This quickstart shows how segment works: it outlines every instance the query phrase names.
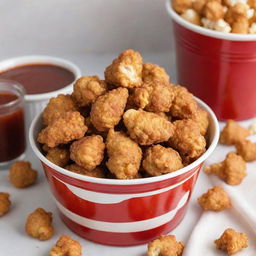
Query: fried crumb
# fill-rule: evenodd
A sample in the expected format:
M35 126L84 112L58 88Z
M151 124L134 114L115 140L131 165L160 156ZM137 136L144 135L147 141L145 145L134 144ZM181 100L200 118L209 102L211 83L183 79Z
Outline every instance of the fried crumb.
M9 210L11 203L10 199L9 198L10 195L8 194L10 193L0 192L0 217L6 214Z

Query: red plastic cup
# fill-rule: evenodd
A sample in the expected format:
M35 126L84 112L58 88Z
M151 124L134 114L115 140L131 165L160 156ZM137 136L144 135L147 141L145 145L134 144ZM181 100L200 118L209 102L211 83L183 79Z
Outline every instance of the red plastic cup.
M177 226L183 218L193 189L197 179L200 169L204 162L214 150L218 142L219 134L219 128L217 120L214 114L208 106L199 100L197 100L200 106L208 112L210 121L209 136L209 146L205 153L193 163L175 172L155 177L128 180L108 179L96 178L74 173L58 166L49 161L42 153L39 145L36 141L37 135L42 127L42 116L38 115L31 124L29 135L30 144L35 154L41 161L53 195L55 199L61 218L66 225L80 236L98 243L110 245L125 246L147 243L162 234L166 234Z
M171 5L170 0L166 0L166 4L167 10L172 18L175 38L176 51L177 73L178 83L185 86L195 95L207 103L214 111L219 120L233 119L236 120L243 120L251 118L256 115L256 35L229 34L215 31L195 25L185 20L173 10Z

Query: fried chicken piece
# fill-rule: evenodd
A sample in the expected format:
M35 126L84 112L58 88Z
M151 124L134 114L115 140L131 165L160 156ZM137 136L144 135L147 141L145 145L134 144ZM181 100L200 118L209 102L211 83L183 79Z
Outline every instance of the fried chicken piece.
M56 243L56 244L51 250L49 254L49 256L82 256L82 248L81 244L77 241L66 235L62 235L58 240Z
M188 9L183 13L182 12L181 17L186 20L196 25L199 25L200 27L201 23L201 18L199 14L193 9Z
M78 108L72 98L71 95L67 95L61 94L56 97L50 99L48 104L44 110L43 113L43 122L46 126L50 124L54 121L59 118L65 113L69 111L76 111L79 109Z
M26 233L31 236L39 240L46 240L50 239L53 235L54 231L54 229L52 225L52 214L51 212L47 212L42 208L38 208L28 216L27 219L25 226Z
M192 5L192 2L194 1L190 0L172 0L172 6L175 11L179 14L180 14L184 13L187 9L191 9Z
M65 148L56 147L54 148L48 148L46 156L47 159L53 163L61 167L63 167L69 163L70 157L69 150Z
M220 137L220 142L221 144L230 145L234 145L241 140L245 139L246 137L250 135L250 131L247 129L241 126L236 122L232 120L228 120L224 128L221 132Z
M160 145L156 145L147 149L145 153L144 159L142 163L144 170L152 176L156 176L168 173L173 172L183 167L182 160L178 152L174 150L171 148L166 148Z
M106 81L100 80L98 76L83 76L75 82L72 95L75 99L78 105L78 106L82 107L87 106L91 104L100 96L106 93L107 89L107 86L105 82Z
M182 256L184 245L182 242L179 242L177 241L175 236L173 235L161 235L160 237L154 240L148 244L148 249L147 256Z
M227 252L228 255L232 255L240 251L244 248L247 248L248 246L248 238L246 234L237 232L233 229L231 228L227 228L229 229L226 229L219 239L215 240L216 248Z
M236 146L237 154L241 156L246 162L255 161L256 159L256 144L249 140L242 140L238 142L237 142L235 146Z
M224 18L224 9L221 3L217 2L219 1L212 0L207 2L204 7L204 16L208 19L212 21L216 21Z
M92 170L102 162L104 155L105 143L104 145L103 138L99 135L93 135L91 136L87 136L82 138L77 141L73 142L70 148L70 158L74 161L80 166L89 171Z
M164 83L169 84L169 80L170 78L168 74L166 73L165 69L157 65L150 63L144 63L143 66L142 75L142 79L144 83L160 82Z
M29 186L35 183L37 178L37 171L32 169L31 164L30 162L26 161L18 161L14 163L13 163L10 168L9 171L9 180L15 187L20 188L24 188Z
M246 169L246 163L241 156L238 155L232 152L231 152L229 153L228 153L225 160L219 163L213 164L209 166L205 167L205 172L208 174L214 174L216 175L230 185L237 185L241 183L244 178L247 174Z
M207 2L207 0L195 0L193 1L192 2L192 9L196 11L197 14L198 12L198 15L203 15L204 8Z
M124 123L129 133L130 137L136 141L141 145L150 145L156 143L167 141L173 134L173 124L157 114L140 110L129 109L125 112L123 116Z
M231 207L231 204L230 199L228 195L223 189L223 188L218 186L214 186L214 187L208 190L207 193L203 194L202 196L198 198L198 202L201 207L205 210L217 211L221 211L227 209Z
M115 174L118 179L129 179L136 178L138 174L139 169L142 156L142 151L136 142L135 142L128 137L122 132L115 132L112 128L108 134L106 144L106 146L109 158L106 164L111 173Z
M97 167L94 169L89 171L80 166L76 164L71 164L65 167L65 169L66 169L75 173L76 173L88 176L99 178L106 178L105 174L102 168L98 167Z
M114 127L120 121L124 111L127 102L128 96L128 90L125 88L118 88L111 91L110 91L104 95L98 97L96 101L93 103L90 116L91 116L91 121L97 130L101 131L105 131L109 129Z
M239 2L238 2L232 6L229 7L225 15L225 20L231 25L233 25L233 23L239 21L241 19L247 18L247 14L248 6L246 4Z
M174 94L174 99L170 108L170 112L171 116L181 119L187 118L191 118L197 111L198 109L196 101L194 99L192 94L188 92L188 90L186 88L179 85L172 86Z
M10 197L9 193L1 192L0 193L0 217L7 213L9 210L11 203L11 201L9 199L9 195Z
M208 112L202 109L198 108L197 112L192 116L192 120L194 120L198 125L199 126L201 135L203 135L204 136L207 132L209 125L209 123Z
M85 123L84 117L78 112L77 111L75 112L68 112L64 113L61 117L57 119L51 124L42 130L38 135L37 141L40 143L45 144L49 147L55 147L59 145L60 144L65 144L73 140L82 138L87 130L88 129Z
M184 119L182 120L178 120L173 123L174 127L174 132L173 136L171 136L168 142L169 142L170 146L179 151L181 155L185 157L189 160L190 159L194 160L201 156L205 151L206 149L206 142L204 136L201 135L200 128L196 122L191 119Z
M232 25L232 33L244 34L248 34L249 30L249 22L247 18L240 18L239 20L235 21Z
M124 51L118 56L118 58L113 61L111 65L106 68L105 73L105 79L107 83L108 83L127 88L132 88L136 87L141 86L142 82L142 71L143 67L142 58L139 52L134 51L134 50L129 49Z
M138 108L144 109L151 112L169 112L172 102L174 98L174 93L171 85L169 84L156 81L157 82L151 83L145 83L140 87L135 89L133 94L133 98L134 102Z

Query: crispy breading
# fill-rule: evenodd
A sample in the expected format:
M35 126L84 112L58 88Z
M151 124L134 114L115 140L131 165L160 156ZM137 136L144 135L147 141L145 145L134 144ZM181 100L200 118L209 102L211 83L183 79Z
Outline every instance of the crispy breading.
M51 250L49 254L49 256L82 256L82 248L81 244L77 241L66 235L62 235L58 240L56 243L56 244Z
M249 140L242 140L238 142L237 142L235 146L236 146L237 154L241 156L246 162L255 161L256 159L256 144Z
M181 17L186 20L196 25L199 25L200 27L201 23L201 16L193 9L187 9L183 14L182 12Z
M248 34L249 28L249 21L246 16L246 18L241 18L236 21L232 24L232 33L244 34Z
M88 129L85 123L84 117L78 112L77 111L75 112L67 112L57 119L51 124L41 131L38 135L37 141L50 147L55 147L59 145L60 144L65 144L73 140L82 138L87 130Z
M78 108L72 98L71 95L67 95L61 94L56 97L50 99L49 102L45 108L42 115L43 119L43 122L46 126L50 124L55 120L62 116L65 113L69 111L76 111L79 109Z
M200 15L202 15L204 10L205 4L206 4L208 0L196 0L192 1L192 9L193 9Z
M31 236L39 240L46 240L50 239L53 235L54 231L54 229L52 225L52 214L51 212L47 212L42 208L38 208L28 216L27 219L25 227L26 233Z
M246 4L239 2L238 2L231 6L229 7L225 15L225 20L231 25L235 22L239 21L240 19L247 18L247 14L248 6Z
M186 10L191 8L192 6L192 2L194 1L190 0L172 0L172 6L175 11L179 14L181 14L185 12Z
M229 229L226 229L219 239L215 240L216 248L227 252L228 255L232 255L240 251L244 248L247 248L248 246L248 238L246 234L237 232L233 229L231 228L227 228Z
M143 162L142 163L143 169L148 173L153 176L156 176L172 172L182 168L183 167L182 160L178 152L174 150L171 148L166 148L160 145L156 145L147 149L145 153Z
M56 147L54 148L48 148L46 156L47 159L53 163L61 167L63 167L69 163L70 157L69 150L65 148Z
M105 78L106 82L112 84L116 86L121 86L127 88L132 88L136 87L141 86L142 82L142 71L143 67L142 58L140 54L133 50L129 49L124 51L119 55L117 59L113 60L112 64L106 68L105 73Z
M179 242L177 241L175 236L173 235L163 235L149 243L148 246L147 256L182 256L184 245L182 242Z
M198 125L199 126L201 135L203 135L204 136L207 132L209 125L209 121L208 112L202 109L198 108L197 112L192 116L192 120L194 120Z
M76 164L69 164L71 165L65 166L65 170L66 169L75 173L76 173L88 176L99 178L105 178L105 174L102 168L101 167L97 167L94 169L89 171L80 166Z
M124 123L129 133L130 137L136 141L141 145L150 145L156 143L167 141L173 133L173 124L157 114L140 110L129 109L125 112L123 116Z
M109 158L106 164L111 173L115 174L118 179L131 179L137 177L140 166L142 155L142 151L136 142L131 139L122 132L116 132L112 129L110 129L107 137L106 146Z
M11 203L11 202L9 198L10 195L8 194L10 193L0 192L0 217L7 213L9 210Z
M18 161L14 163L13 163L10 168L9 171L9 180L15 187L20 188L24 188L29 186L35 183L37 179L37 171L32 169L31 164L30 162L26 161Z
M230 185L237 185L241 183L244 178L247 174L246 169L246 163L241 156L238 155L232 152L231 152L229 153L228 153L225 160L219 163L213 164L209 166L205 167L205 172L209 174L214 174L216 175Z
M214 186L214 187L210 189L200 197L198 198L198 202L201 207L205 210L216 211L221 211L227 209L231 207L231 204L230 199L228 195L224 190L223 188L218 186Z
M166 72L165 69L157 65L150 63L145 63L143 64L142 77L143 83L150 83L158 82L167 83L168 85L170 77L169 76Z
M213 0L211 0L206 3L204 7L204 14L205 18L206 18L212 21L216 21L220 19L223 19L225 14L224 9L222 5L222 4L217 1Z
M78 105L78 106L82 107L87 106L91 104L100 96L106 93L107 89L107 86L105 82L106 81L100 80L98 76L83 76L76 81L73 87L73 92L72 96L74 97Z
M90 116L91 116L91 121L97 130L101 131L105 131L109 129L114 127L120 121L124 111L127 102L128 96L128 90L125 88L118 88L111 91L110 91L104 95L98 97L96 101L93 103Z
M250 131L247 129L241 126L236 122L232 120L228 120L224 128L221 132L220 137L220 142L221 144L230 145L234 145L241 140L245 139L246 137L250 135Z
M91 136L87 136L80 139L72 143L71 147L70 148L70 158L74 161L80 166L89 171L92 170L102 162L104 155L105 143L104 145L103 138L99 135L93 135Z

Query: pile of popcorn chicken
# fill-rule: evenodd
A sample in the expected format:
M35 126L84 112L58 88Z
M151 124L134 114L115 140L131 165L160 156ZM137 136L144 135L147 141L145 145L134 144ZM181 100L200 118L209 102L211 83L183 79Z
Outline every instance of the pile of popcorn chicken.
M256 34L256 0L172 0L172 5L174 9L181 17L190 22L196 25L202 26L206 28L222 32L228 33L251 34Z
M133 50L126 50L119 55L105 71L105 80L101 80L96 76L84 76L76 81L71 95L60 95L51 99L43 112L43 128L38 135L37 141L42 144L42 148L47 159L59 166L76 173L102 178L133 179L160 175L176 171L196 160L205 152L207 144L206 137L209 124L208 113L197 105L192 94L183 86L170 84L169 76L163 68L151 63L144 63L140 54Z

